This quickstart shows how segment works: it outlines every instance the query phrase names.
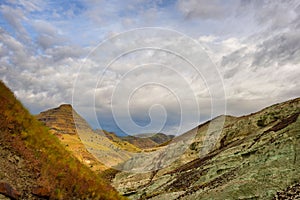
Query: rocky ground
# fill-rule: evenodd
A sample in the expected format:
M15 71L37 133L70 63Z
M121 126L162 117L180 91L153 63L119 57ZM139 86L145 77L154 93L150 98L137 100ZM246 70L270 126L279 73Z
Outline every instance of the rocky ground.
M1 133L0 136L0 192L4 195L0 195L0 199L43 199L41 191L38 191L38 187L37 182L39 176L39 172L35 169L32 163L28 163L12 146L14 141L6 141L10 138L4 138L5 133Z
M283 191L277 192L276 197L275 195L274 200L299 200L300 198L300 183L293 185L288 187L288 188Z

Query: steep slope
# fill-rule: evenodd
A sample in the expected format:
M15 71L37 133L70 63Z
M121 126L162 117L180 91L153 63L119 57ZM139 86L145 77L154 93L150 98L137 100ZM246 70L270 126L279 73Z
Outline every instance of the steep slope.
M36 116L38 120L44 123L54 135L56 135L65 146L70 151L81 161L95 171L102 171L107 169L111 166L114 166L131 158L131 153L140 152L139 148L125 141L115 138L109 139L107 131L98 130L94 131L86 121L73 109L71 105L62 105L57 108L50 109L41 113Z
M300 98L271 106L259 112L240 117L221 116L194 129L180 137L174 139L176 142L188 135L195 137L183 155L175 162L166 168L151 172L142 174L133 174L124 172L118 173L113 181L114 186L122 193L132 199L234 199L282 199L289 196L290 199L296 199L299 194L300 172L300 161L299 157L300 149ZM211 130L210 131L209 126L225 119L224 125ZM213 146L206 154L202 154L203 150L208 146ZM220 135L217 134L221 131Z
M77 135L76 128L73 118L73 110L71 105L67 104L63 104L57 108L54 108L40 113L37 117L38 120L45 123L53 132L55 134L61 137L63 133L64 134ZM84 120L80 120L82 125L86 128L86 131L91 131L88 126Z
M10 90L0 81L0 176L0 194L4 195L13 199L103 199L122 199L115 190L82 164L68 152L52 134L49 134L48 130L30 114L14 96Z
M73 116L77 116L77 120L84 132L93 132L93 131L84 119L77 114L73 109L71 105L67 104L60 105L62 106L41 112L36 118L49 128L51 133L57 136L67 149L71 152L83 163L95 171L102 171L107 169L107 167L96 159L92 154L88 152L86 148L79 138Z

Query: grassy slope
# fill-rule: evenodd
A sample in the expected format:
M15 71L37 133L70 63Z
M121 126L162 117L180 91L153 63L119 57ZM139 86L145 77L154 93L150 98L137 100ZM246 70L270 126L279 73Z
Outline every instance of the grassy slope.
M106 137L111 140L114 144L115 145L119 147L121 149L126 150L124 151L135 152L140 152L141 150L141 149L126 141L124 141L113 133L108 132L104 130L102 130ZM100 130L95 130L99 133L102 131Z
M21 155L32 163L32 167L33 167L40 172L39 184L43 187L49 189L51 198L56 199L71 199L69 198L84 199L88 198L97 199L122 199L114 189L108 184L97 176L90 170L82 164L67 151L65 149L59 142L57 138L49 133L47 129L30 114L14 96L12 92L0 81L0 126L1 134L4 136L14 140L15 148Z
M73 111L71 106L60 106L60 107L48 110L40 113L39 115L35 116L40 122L41 120L43 124L50 129L50 133L55 135L65 147L69 151L80 161L87 166L92 170L97 172L101 172L107 169L105 165L99 162L93 155L89 153L84 145L80 139L76 131L76 127L73 118Z

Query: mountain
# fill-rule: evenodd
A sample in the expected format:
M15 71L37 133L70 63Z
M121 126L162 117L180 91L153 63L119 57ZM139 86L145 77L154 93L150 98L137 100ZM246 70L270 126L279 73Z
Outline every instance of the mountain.
M156 147L158 144L149 138L145 137L146 138L142 137L128 136L124 136L126 137L122 137L120 138L124 141L126 141L141 149L148 149Z
M149 136L141 134L140 134L137 136L127 136L119 137L124 141L126 141L140 148L141 149L147 149L154 148L173 139L175 137L172 135L167 135L162 133L158 133L156 134L150 134Z
M62 137L62 134L76 135L77 134L76 130L76 126L73 119L73 112L74 112L71 105L67 104L63 104L57 108L51 109L40 113L37 117L38 120L45 123L55 135ZM88 124L84 121L86 120L81 119L80 121L83 126L88 130L86 131L91 131ZM79 115L76 113L74 113L74 115Z
M119 172L113 180L113 185L120 193L132 199L208 199L299 199L300 193L300 145L300 98L292 100L274 105L252 114L240 117L226 116L220 116L199 126L192 130L172 140L172 145L187 143L187 147L177 159L166 167L142 173ZM176 149L169 152L167 147L165 152L158 155L151 161L159 163L163 162L166 157L172 157ZM136 163L140 164L137 158ZM189 142L188 138L192 138Z
M131 152L140 152L141 150L141 148L127 141L122 139L122 137L119 137L115 134L114 133L103 130L95 130L96 133L100 134L102 131L105 135L105 136L115 144L119 146L122 149Z
M83 118L73 109L71 105L63 104L56 108L53 108L42 112L35 117L49 128L51 133L58 137L60 140L66 147L75 156L83 163L95 171L100 171L107 170L110 166L114 166L131 158L131 153L135 153L141 151L139 148L125 141L121 140L116 137L111 138L107 137L108 132L104 130L93 130L84 118ZM97 158L93 156L97 154Z
M0 198L5 199L9 198L12 199L123 199L109 184L84 165L79 162L71 153L64 148L56 137L49 133L48 129L44 126L31 115L15 97L11 91L5 86L3 82L0 82Z
M158 133L149 137L152 141L153 141L159 145L163 144L164 143L168 142L174 138L176 136L172 135L167 135L162 133Z
M121 139L114 134L101 130L94 131L82 117L69 105L62 105L44 112L33 118L4 84L0 81L0 199L123 199L102 177L108 175L117 191L131 199L266 199L300 199L300 161L299 157L300 149L300 98L295 99L268 107L258 112L239 117L229 116L220 116L201 125L178 137L167 136L162 134L158 134L146 138L129 136ZM107 174L101 175L101 171L105 170L107 166L118 166L126 171L106 170ZM132 145L129 141L139 144L141 148ZM98 160L107 165L102 165ZM131 168L135 173L130 172Z
M93 132L93 131L85 120L76 113L73 109L71 105L67 104L60 105L61 106L42 112L35 117L49 128L51 133L58 137L61 142L65 145L66 149L73 153L73 155L83 163L95 171L103 171L107 169L105 165L100 162L89 152L81 141L77 133L76 125L73 117L76 117L78 122L83 130L86 132Z

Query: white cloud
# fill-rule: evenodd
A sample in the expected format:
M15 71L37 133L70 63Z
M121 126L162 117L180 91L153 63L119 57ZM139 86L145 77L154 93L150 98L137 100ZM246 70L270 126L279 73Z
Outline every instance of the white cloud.
M214 42L217 38L216 36L210 35L207 35L199 37L199 41L201 42L208 43Z
M149 123L149 109L156 104L163 105L168 116L166 131L176 130L180 108L176 97L180 97L180 102L185 112L190 114L184 128L192 128L196 114L193 99L197 98L201 113L205 119L210 117L211 107L211 92L215 92L213 100L218 101L223 88L218 82L218 75L216 71L209 73L210 68L217 67L223 79L228 102L228 113L233 114L243 114L257 110L269 104L299 96L299 38L299 4L295 1L264 1L261 7L261 1L234 1L226 2L217 0L211 1L180 1L175 5L163 5L165 1L159 2L130 0L116 3L112 1L85 1L78 5L56 8L57 15L53 16L53 10L47 15L47 4L37 1L33 2L18 1L1 5L1 12L3 16L1 23L5 25L0 30L0 76L26 105L35 113L62 103L71 103L73 85L78 71L81 66L77 96L79 112L89 119L95 125L93 104L96 96L96 111L101 114L100 118L111 127L116 126L112 123L111 108L118 110L118 116L126 118L128 107L134 120L141 124ZM129 52L112 63L104 75L102 85L97 81L107 64L122 52L145 46L171 48L174 52L189 58L192 63L201 61L203 54L193 55L198 48L191 48L191 42L180 38L174 39L173 35L162 34L158 31L146 38L134 34L120 40L116 38L91 54L83 64L83 58L93 49L100 39L116 35L129 27L146 26L150 25L172 27L196 38L201 44L215 65L208 64L205 60L199 64L201 73L197 72L185 60L170 52L156 49L146 49ZM156 107L151 114L164 117L161 107ZM215 107L217 115L223 112L219 102ZM149 84L144 86L141 84L152 81L162 85ZM110 98L117 88L119 93L115 93L115 99ZM122 99L129 95L132 99ZM244 23L249 20L249 24Z
M204 0L179 0L177 4L179 10L188 18L192 18L211 19L219 19L230 16L235 7L236 2L238 1L230 1L226 3L225 3L221 0L212 0L208 1Z

